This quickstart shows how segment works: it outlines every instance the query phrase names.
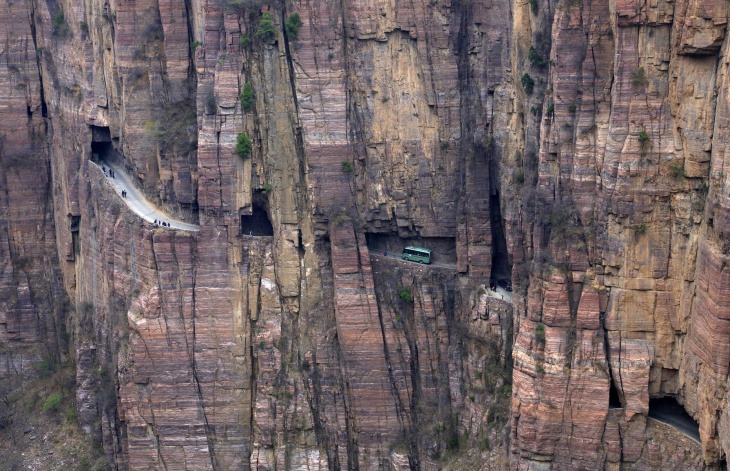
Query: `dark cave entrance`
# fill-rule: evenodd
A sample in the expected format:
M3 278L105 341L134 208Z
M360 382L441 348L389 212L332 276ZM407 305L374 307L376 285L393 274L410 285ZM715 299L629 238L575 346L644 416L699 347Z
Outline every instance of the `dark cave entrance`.
M92 136L91 149L91 161L97 164L104 162L113 160L114 152L110 130L108 127L92 126L90 128Z
M268 201L265 195L260 192L255 192L252 204L252 210L250 215L240 214L240 225L241 235L248 236L274 236L273 227L268 214Z
M498 190L494 190L490 197L490 217L492 241L492 271L491 278L495 280L498 279L511 279L512 271L512 266L510 262L507 247L503 220L501 215L500 200L500 195Z
M619 393L614 382L612 378L609 378L610 389L609 392L609 409L623 408L623 406L621 402Z
M684 407L677 401L675 397L667 396L660 398L650 398L649 405L649 417L670 425L687 435L698 441L700 440L699 429L699 424L689 415Z

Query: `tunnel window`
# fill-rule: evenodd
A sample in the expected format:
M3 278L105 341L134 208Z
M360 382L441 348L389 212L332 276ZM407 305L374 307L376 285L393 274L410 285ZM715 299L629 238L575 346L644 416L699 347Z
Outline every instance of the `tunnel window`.
M271 222L265 209L255 203L253 206L251 215L240 215L241 233L243 235L256 236L273 236L273 228Z

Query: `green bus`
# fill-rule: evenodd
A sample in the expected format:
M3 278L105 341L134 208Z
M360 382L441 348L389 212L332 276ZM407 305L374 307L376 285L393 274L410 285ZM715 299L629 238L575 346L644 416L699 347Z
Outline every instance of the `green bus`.
M402 259L426 264L430 264L432 251L429 249L421 248L419 247L409 246L404 249L402 256Z

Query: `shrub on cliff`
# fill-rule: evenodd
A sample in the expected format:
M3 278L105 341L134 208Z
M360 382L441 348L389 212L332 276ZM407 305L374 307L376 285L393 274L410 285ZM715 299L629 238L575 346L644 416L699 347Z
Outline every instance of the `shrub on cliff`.
M241 95L241 101L242 109L246 112L251 111L253 107L254 100L253 93L253 89L251 84L247 82L244 87L243 91Z
M215 94L213 90L210 90L206 98L206 110L207 114L216 114L217 112L217 100Z
M647 79L645 69L644 67L640 67L633 72L632 73L632 81L633 85L642 85L646 83Z
M303 24L298 14L294 13L286 20L285 24L285 28L288 36L290 40L298 40L298 32Z
M52 26L54 35L59 37L64 38L69 36L71 31L65 19L63 11L59 10L52 18Z
M536 326L535 331L535 337L537 342L540 343L544 343L545 341L545 328L544 324L540 323L539 322Z
M237 138L236 153L243 159L247 159L250 154L252 149L252 145L250 140L244 133L240 133Z
M256 33L256 36L260 39L265 42L270 42L274 40L276 36L276 32L274 28L271 15L268 11L263 14Z
M42 407L42 411L55 411L59 408L62 398L63 397L61 393L54 393L49 395L45 401Z
M521 82L524 90L527 95L531 95L533 92L535 83L531 76L527 73L525 73L521 78Z
M409 289L402 286L398 286L397 290L398 290L399 297L404 301L408 303L409 303L413 302L413 298L411 293Z
M638 137L638 139L640 143L641 147L640 152L641 150L641 155L645 155L647 152L649 148L650 143L650 139L648 134L645 129L644 131L643 129L639 132Z
M542 67L546 65L546 62L534 46L530 46L528 57L533 67Z
M346 173L353 171L354 167L350 161L346 159L342 161L342 171Z
M646 232L647 228L647 224L645 223L641 223L635 225L631 228L635 235L636 234L642 234Z
M672 164L669 169L670 171L671 176L677 179L682 178L685 176L685 170L683 165L681 164Z

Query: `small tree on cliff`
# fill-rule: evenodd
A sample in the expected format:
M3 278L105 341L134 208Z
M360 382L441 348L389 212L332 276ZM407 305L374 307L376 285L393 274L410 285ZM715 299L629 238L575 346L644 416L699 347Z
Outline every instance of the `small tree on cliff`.
M265 42L270 42L274 40L276 35L276 32L273 25L271 14L270 12L265 12L262 16L256 35L257 37Z
M285 28L288 36L290 40L298 40L298 32L300 28L303 24L298 14L294 13L286 20L285 24Z
M57 37L64 38L70 36L71 31L65 19L64 12L60 10L53 16L52 21L53 32Z
M250 154L252 149L252 145L250 140L244 133L240 133L237 138L236 152L244 160L248 158Z
M251 84L247 82L244 87L244 89L241 95L241 101L242 109L246 112L252 111L254 99L253 92L253 88Z
M525 73L521 78L521 82L525 92L527 95L531 95L533 93L534 87L535 82L529 74L530 73Z

